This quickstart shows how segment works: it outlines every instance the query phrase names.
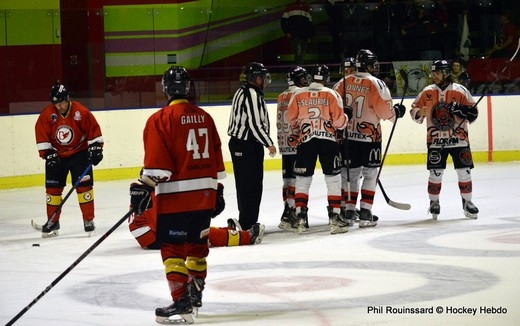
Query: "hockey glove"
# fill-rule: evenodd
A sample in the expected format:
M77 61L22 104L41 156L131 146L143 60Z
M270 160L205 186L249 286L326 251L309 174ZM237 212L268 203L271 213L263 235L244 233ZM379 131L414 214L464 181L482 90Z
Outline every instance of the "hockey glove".
M476 120L478 116L478 111L476 107L472 106L467 109L467 119L470 123Z
M91 144L88 149L90 162L95 166L99 164L103 158L103 150L101 144L96 142L96 143Z
M46 161L46 166L51 169L55 169L56 168L60 165L61 161L61 160L56 150L52 149L53 150L49 150L46 152L44 157Z
M406 111L406 107L404 105L400 104L395 104L393 107L394 111L396 115L396 118L402 118L404 115Z
M452 114L459 117L463 119L467 119L467 114L469 107L467 106L465 106L455 102L451 102L449 106L449 109Z
M131 207L132 211L138 215L140 215L146 210L152 207L151 195L154 190L153 187L140 183L132 183L130 186Z
M218 184L216 200L215 208L212 214L212 218L216 217L217 216L222 213L222 212L225 208L225 200L223 194L224 187L223 184L219 183Z
M344 108L344 112L347 116L349 121L352 119L353 113L353 108L350 106L345 106Z

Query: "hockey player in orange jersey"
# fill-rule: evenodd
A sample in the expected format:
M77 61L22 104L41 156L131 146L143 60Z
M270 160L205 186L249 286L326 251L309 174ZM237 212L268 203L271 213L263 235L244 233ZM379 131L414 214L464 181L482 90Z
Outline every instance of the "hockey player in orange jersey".
M279 151L282 156L282 197L284 204L284 208L279 225L281 229L292 231L293 225L296 221L295 197L295 183L296 177L293 170L296 157L296 145L299 135L294 133L291 127L290 123L287 119L287 107L293 95L298 89L309 85L310 76L305 68L297 66L290 69L286 76L288 85L288 88L278 95L277 102L277 134Z
M328 214L331 234L343 233L348 231L348 227L340 217L341 187L339 149L336 137L336 132L346 127L348 119L344 113L342 100L336 92L324 85L330 81L329 68L325 65L315 65L312 71L312 82L309 86L301 88L294 93L288 105L287 118L296 134L300 134L297 150L294 172L296 176L295 195L297 222L294 226L299 234L309 227L308 220L308 207L309 191L318 158L324 175L327 188Z
M359 217L359 227L372 227L377 225L377 217L371 213L377 183L376 179L381 162L381 149L382 135L381 120L389 120L393 122L402 117L406 110L404 106L399 104L393 105L391 94L385 83L376 77L379 72L379 63L376 55L367 49L360 49L355 58L356 73L345 77L335 85L335 89L345 101L345 112L350 117L343 146L348 146L348 150L343 150L347 157L343 158L344 164L348 168L342 168L342 181L343 199L346 208L342 212L342 216L346 218L352 226L357 216L356 208L359 192L361 192ZM361 176L363 180L360 186Z
M433 84L426 86L417 96L413 102L410 112L412 119L421 125L426 119L427 137L427 168L429 172L428 185L427 189L430 201L429 211L435 220L440 212L440 204L439 200L443 176L446 166L448 156L452 157L454 167L458 177L458 186L462 201L462 205L465 216L476 219L480 210L472 203L472 182L471 171L474 167L469 139L468 124L474 122L478 116L478 111L475 101L470 93L464 86L452 82L450 66L447 60L435 60L431 69Z

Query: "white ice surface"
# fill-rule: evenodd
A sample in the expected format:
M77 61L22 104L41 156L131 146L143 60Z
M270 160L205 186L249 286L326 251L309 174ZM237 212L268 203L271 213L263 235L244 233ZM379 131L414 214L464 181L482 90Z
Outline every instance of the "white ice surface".
M385 166L380 179L392 201L411 203L411 211L401 211L388 206L378 189L373 212L381 218L377 227L368 229L353 228L346 234L332 235L328 232L326 208L326 190L321 171L317 171L311 187L309 210L310 232L299 236L277 229L282 209L280 172L266 172L260 221L266 225L266 235L260 245L211 249L208 259L208 276L203 301L196 324L203 325L514 325L520 325L520 163L477 164L473 172L474 203L480 208L479 219L472 220L464 218L455 173L450 165L446 171L441 196L441 213L435 222L427 214L428 201L426 192L427 172L424 166ZM128 230L126 221L74 267L70 268L84 253L128 212L128 186L132 180L95 183L97 233L90 238L84 233L75 193L63 208L59 238L43 239L30 227L30 221L44 222L45 204L43 187L0 191L0 324L4 324L28 307L14 325L120 325L131 326L154 325L154 308L170 304L170 299L159 251L140 249ZM233 175L224 180L227 207L223 214L213 220L214 226L225 226L227 217L237 217ZM404 308L433 308L433 313L392 313L386 310ZM480 309L486 307L503 313L486 313ZM50 285L69 269L67 274L55 285ZM468 312L468 308L476 309L475 316Z

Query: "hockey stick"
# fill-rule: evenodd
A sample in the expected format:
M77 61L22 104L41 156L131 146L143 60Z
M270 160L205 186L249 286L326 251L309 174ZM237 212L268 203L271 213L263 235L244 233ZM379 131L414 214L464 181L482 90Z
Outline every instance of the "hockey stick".
M54 220L55 217L72 193L78 186L81 182L85 181L84 179L92 167L92 163L90 163L84 171L78 178L78 179L71 189L68 192L61 202L56 208L50 217L49 217L47 222L49 227L51 227L55 223ZM43 226L33 221L35 220L31 220L31 226L37 231L42 231ZM57 236L58 234L53 231L52 231L50 237Z
M90 247L73 263L62 273L48 286L30 303L24 308L14 317L5 325L10 326L12 325L35 304L60 281L75 267L87 256L102 242L114 231L131 215L133 211L131 210L123 216L117 223L102 236Z
M383 165L386 158L390 143L391 142L396 125L399 118L398 119L396 115L396 119L393 124L390 135L388 139L384 153L382 158L380 167L377 175L376 180L387 203L389 205L395 208L403 210L408 210L411 208L410 204L404 203L399 203L391 200L386 193L384 189L380 180L380 177ZM400 103L402 106L408 87L408 78L406 73L404 70L400 70L399 72L404 81L403 94Z
M343 145L346 150L346 158L342 161L344 161L346 165L347 181L347 199L350 203L351 199L351 187L350 182L349 161L348 140L348 121L344 133L344 140L345 144ZM345 108L346 102L346 77L348 76L343 76L343 92L344 100L343 98L344 103L343 104ZM343 62L342 65L346 64L345 63L345 58L343 58ZM345 69L343 69L342 75L346 74L344 73Z

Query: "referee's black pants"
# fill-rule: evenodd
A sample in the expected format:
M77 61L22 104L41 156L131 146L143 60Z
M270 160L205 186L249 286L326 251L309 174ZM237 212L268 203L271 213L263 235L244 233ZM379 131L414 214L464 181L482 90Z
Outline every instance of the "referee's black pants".
M228 146L231 154L235 181L237 201L239 213L238 219L242 229L247 230L251 228L254 224L258 222L259 212L263 189L263 181L264 169L263 165L264 157L264 147L261 143L241 140L231 136Z

